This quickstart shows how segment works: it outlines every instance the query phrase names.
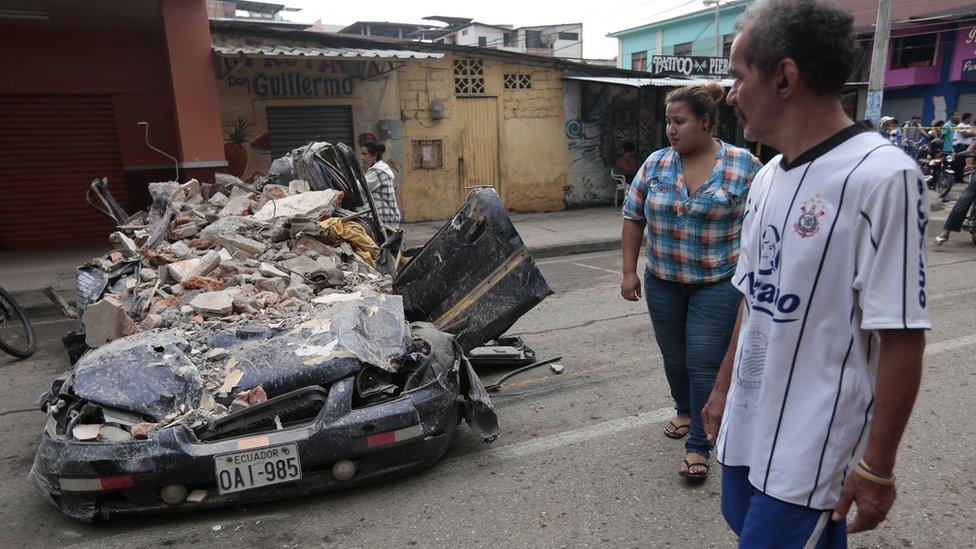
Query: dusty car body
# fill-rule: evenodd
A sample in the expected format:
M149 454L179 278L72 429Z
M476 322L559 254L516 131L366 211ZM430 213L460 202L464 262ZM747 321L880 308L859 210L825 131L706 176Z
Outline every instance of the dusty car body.
M28 480L70 517L87 520L120 514L186 510L281 498L379 482L432 467L452 444L462 418L486 442L498 437L497 417L482 384L464 352L505 332L519 317L551 293L492 189L477 189L454 218L395 275L392 293L343 299L306 311L297 324L241 323L202 330L191 340L182 329L158 329L129 335L88 351L38 401L48 420ZM235 394L220 392L209 406L230 409L220 417L199 412L209 395L194 363L200 361L199 347L222 350L235 373ZM236 410L236 401L257 389L268 399ZM139 434L146 423L166 426Z

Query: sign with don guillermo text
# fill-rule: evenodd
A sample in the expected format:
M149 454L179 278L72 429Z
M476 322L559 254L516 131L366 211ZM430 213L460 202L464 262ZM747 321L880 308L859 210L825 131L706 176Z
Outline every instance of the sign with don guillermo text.
M228 87L233 88L245 88L248 93L260 97L306 97L310 98L325 97L345 97L352 96L354 91L353 79L348 77L336 77L319 75L313 76L296 72L290 72L282 74L273 74L261 73L245 76L230 75L226 77Z
M729 59L721 57L691 56L676 56L654 55L651 60L651 74L658 76L727 76L729 72Z

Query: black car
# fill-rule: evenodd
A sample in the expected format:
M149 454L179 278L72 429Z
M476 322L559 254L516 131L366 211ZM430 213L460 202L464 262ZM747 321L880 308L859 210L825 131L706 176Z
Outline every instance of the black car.
M341 301L315 309L287 327L259 323L193 332L194 344L184 329L158 329L127 336L86 352L38 401L48 420L28 479L70 517L87 520L120 514L184 510L273 499L379 482L432 467L452 444L462 419L487 442L499 434L496 416L485 389L464 353L504 333L517 319L551 293L493 190L479 188L446 226L395 273L392 293ZM229 407L229 412L216 417L200 413L202 379L191 363L200 341L208 348L225 350L239 375L235 378L238 398L260 388L268 399L236 410L230 394L207 405ZM146 424L166 425L147 433L139 431Z

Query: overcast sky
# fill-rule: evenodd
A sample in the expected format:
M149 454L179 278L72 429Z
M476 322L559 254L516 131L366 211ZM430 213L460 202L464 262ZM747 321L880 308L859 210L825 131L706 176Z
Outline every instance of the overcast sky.
M607 38L606 34L689 12L706 9L701 0L623 0L607 3L597 1L565 0L560 4L522 0L493 0L464 4L455 0L427 0L410 2L402 0L375 0L368 3L344 0L278 0L290 7L303 8L300 12L286 14L287 19L311 23L320 18L324 24L348 25L358 21L385 21L409 23L423 23L422 17L433 15L471 18L485 24L510 24L516 27L563 23L583 23L584 58L614 58L617 53L617 39Z

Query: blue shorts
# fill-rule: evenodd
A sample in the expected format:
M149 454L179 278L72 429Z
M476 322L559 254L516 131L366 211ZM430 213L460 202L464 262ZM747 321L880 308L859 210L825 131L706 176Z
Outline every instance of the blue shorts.
M739 548L802 548L835 549L847 547L845 519L835 521L831 520L832 511L823 511L781 501L766 495L751 485L748 478L749 467L723 467L721 509L730 528L739 536Z

